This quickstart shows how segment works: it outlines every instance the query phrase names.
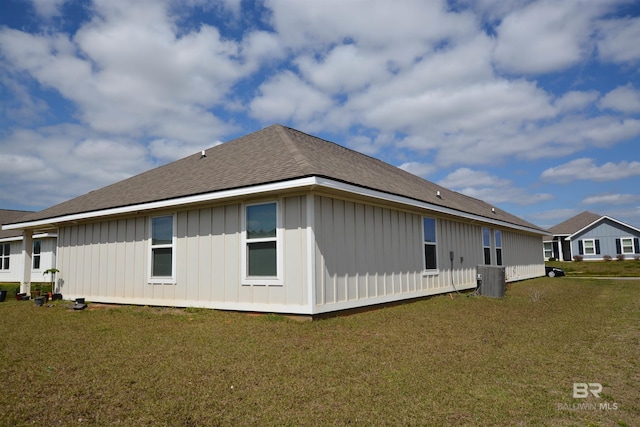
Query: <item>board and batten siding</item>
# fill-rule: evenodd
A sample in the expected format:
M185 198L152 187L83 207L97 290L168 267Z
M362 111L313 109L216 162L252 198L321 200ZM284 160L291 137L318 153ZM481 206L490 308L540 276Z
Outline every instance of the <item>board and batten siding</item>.
M502 231L503 247L503 263L505 267L506 282L510 282L545 276L544 255L540 250L542 239L540 235L533 235L504 230Z
M282 231L283 286L246 285L241 283L241 254L242 248L241 227L242 204L232 204L180 211L176 212L175 284L148 284L149 266L149 216L144 216L61 227L59 231L59 244L58 263L63 294L68 298L85 297L88 301L246 310L298 311L308 303L306 250L307 246L306 211L306 196L294 196L278 200L282 218Z
M640 238L640 233L621 224L615 222L605 218L594 227L588 229L573 237L570 243L573 254L583 256L585 260L601 260L606 254L615 258L619 253L616 244L616 239L623 238ZM598 240L600 252L596 254L580 254L579 249L579 242L586 239ZM634 254L629 254L631 260Z
M23 265L24 260L23 255L23 251L24 245L23 240L12 240L8 241L0 242L0 245L9 245L10 252L9 255L9 269L0 269L0 282L22 282L24 270ZM31 272L31 282L48 282L52 279L50 275L44 275L43 272L55 266L56 266L56 252L57 246L55 237L47 237L34 239L34 241L41 241L40 266L38 269L32 268ZM32 266L33 268L33 255L32 257Z
M314 196L314 215L316 247L315 260L315 312L319 313L442 293L476 287L476 266L482 259L481 230L478 226L437 218L437 240L438 274L424 273L424 262L422 221L423 215L415 213L322 196ZM449 250L454 250L455 257L452 270Z

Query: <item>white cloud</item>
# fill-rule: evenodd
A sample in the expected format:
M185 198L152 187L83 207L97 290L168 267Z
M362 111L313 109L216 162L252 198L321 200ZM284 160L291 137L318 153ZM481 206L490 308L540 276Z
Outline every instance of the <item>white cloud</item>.
M0 30L0 49L15 70L28 72L44 86L55 89L65 98L77 105L79 117L96 131L134 135L149 135L163 138L178 139L191 143L201 143L205 140L214 141L232 128L211 113L208 108L225 103L227 95L233 83L257 69L264 55L277 54L279 48L272 38L263 33L249 34L246 40L239 42L225 40L213 26L203 25L194 30L180 35L163 2L150 1L133 2L99 0L94 3L95 16L81 27L73 37L60 33L35 35L7 28Z
M571 91L564 94L555 101L554 105L558 108L559 112L563 113L580 111L588 107L599 98L599 93L593 89L589 91Z
M311 132L326 131L338 136L335 140L370 155L375 155L425 177L440 167L491 165L572 155L590 147L607 148L640 135L640 119L624 116L638 113L638 90L621 78L620 87L602 96L588 81L596 42L599 60L632 64L640 55L636 34L639 18L609 19L616 2L462 0L458 2L365 0L309 2L294 0L266 0L257 8L239 0L139 0L96 0L85 8L87 19L74 34L64 32L56 19L42 23L44 30L32 33L0 27L0 81L3 97L0 107L5 133L0 136L1 151L15 157L1 160L15 168L38 164L37 181L82 177L82 190L206 148L255 119L267 124L278 121ZM498 198L514 203L549 199L549 194L533 194L496 175L463 167L446 178L462 192L496 202ZM64 163L65 156L86 167L101 168L93 153L106 153L105 170L92 179L76 168L51 166L48 159ZM25 131L12 126L35 126L64 115L52 99L58 96L70 114L67 119L81 126L59 126ZM64 1L33 0L42 15L57 16ZM15 142L29 133L44 146L26 152L14 149ZM557 72L578 65L582 71L572 87L557 90L567 76ZM133 160L112 164L108 153L121 151ZM252 21L257 11L266 11L263 22ZM80 190L80 181L68 187ZM56 145L58 154L45 147Z
M202 150L218 145L220 142L211 143L206 146L197 147L193 145L184 143L185 142L174 140L158 139L150 142L149 145L149 151L151 156L163 163L168 162L194 154Z
M293 49L302 49L310 47L314 49L324 49L332 44L341 43L346 39L353 40L357 44L368 49L386 49L399 64L414 60L413 54L417 45L434 44L444 41L464 37L477 28L477 22L470 12L452 13L445 2L441 0L427 1L389 2L385 0L330 0L319 2L310 2L294 0L266 0L265 5L272 10L271 22L276 30Z
M607 206L612 205L625 205L640 202L640 196L636 194L623 194L618 193L614 194L607 194L595 195L584 198L581 203L584 205L603 205Z
M250 103L250 111L253 116L263 121L281 121L292 120L296 123L309 123L320 119L333 104L332 99L321 91L307 84L292 72L286 71L261 85L258 96Z
M407 162L400 165L399 168L418 176L422 177L426 177L434 172L437 168L432 164L428 163L414 162Z
M30 0L37 14L46 19L49 19L56 16L60 15L60 8L69 0Z
M7 153L0 156L0 169L9 172L12 180L12 185L4 187L2 198L21 205L32 203L39 205L51 205L126 178L155 166L147 154L146 147L140 142L128 139L117 139L100 136L80 126L68 125L61 125L30 130L21 129L10 132L2 139L3 151Z
M479 171L466 168L460 168L450 174L442 180L438 182L438 184L457 191L466 195L486 201L490 203L497 204L511 203L519 205L529 205L548 200L553 198L552 194L542 193L538 193L532 194L522 188L515 186L512 181L506 179L500 178L485 171Z
M640 60L640 45L637 40L640 40L640 18L636 17L627 17L620 19L601 21L600 26L599 39L597 43L598 51L600 59L604 61L609 61L617 63L633 63Z
M562 165L550 168L542 172L541 177L544 180L565 183L580 180L588 180L601 182L618 180L640 175L640 162L636 161L622 161L618 163L608 162L598 167L593 159L589 158L578 158Z
M631 206L631 207L612 209L606 209L603 214L617 219L635 227L640 229L640 206Z
M544 227L551 227L560 223L567 219L572 217L579 213L579 210L572 208L563 208L559 209L554 209L542 212L538 212L530 214L529 217L534 221L541 224Z
M451 188L480 187L487 187L506 186L510 184L509 180L499 178L484 171L473 170L469 168L460 168L451 173L445 178L438 183L444 187Z
M640 113L640 90L634 89L633 83L629 83L624 86L620 86L609 92L600 100L599 104L600 108L609 109L626 113Z
M495 58L498 65L508 71L526 73L543 73L561 70L574 65L589 55L591 51L590 35L593 30L591 24L604 6L597 2L583 2L570 0L562 2L544 1L534 2L505 16L497 29L497 39L495 51Z
M40 99L32 95L28 86L15 77L8 74L10 73L2 73L2 65L0 65L0 88L4 87L8 95L1 100L0 105L0 116L16 122L22 125L32 125L46 117L50 112L48 105Z
M320 89L329 93L348 92L361 89L370 83L388 80L390 72L386 66L387 56L369 52L352 44L338 46L330 50L322 60L318 60L311 55L302 55L295 60L300 72L314 85Z

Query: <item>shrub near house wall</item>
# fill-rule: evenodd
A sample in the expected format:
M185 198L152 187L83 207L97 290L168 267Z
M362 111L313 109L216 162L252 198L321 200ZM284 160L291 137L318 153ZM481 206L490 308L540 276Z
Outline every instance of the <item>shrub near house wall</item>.
M7 291L7 295L10 296L14 296L19 292L20 286L19 284L15 283L7 283L3 284L0 284L0 290L4 290Z

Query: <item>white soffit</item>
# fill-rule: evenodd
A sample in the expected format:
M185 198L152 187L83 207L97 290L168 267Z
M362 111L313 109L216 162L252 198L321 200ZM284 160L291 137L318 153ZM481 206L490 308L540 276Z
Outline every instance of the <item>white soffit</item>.
M27 222L4 225L1 229L6 230L30 228L122 214L173 207L177 207L191 204L266 193L309 187L322 187L358 195L396 203L475 221L496 225L542 235L549 234L540 230L478 215L416 200L406 197L387 193L350 184L327 178L313 176L291 180L221 191L133 205L67 215Z

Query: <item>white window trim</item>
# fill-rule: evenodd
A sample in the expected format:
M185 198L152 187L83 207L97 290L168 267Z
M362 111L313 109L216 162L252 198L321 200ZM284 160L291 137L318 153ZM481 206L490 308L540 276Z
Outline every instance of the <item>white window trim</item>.
M504 254L502 242L504 235L503 237L502 231L497 229L493 229L493 238L495 249L494 247L495 257L495 265L500 266L504 266ZM498 250L500 250L500 259L501 263L499 265L498 262ZM495 237L499 234L500 236L500 244L498 247L498 239Z
M551 242L543 242L543 251L545 259L548 259L553 257L553 243ZM547 249L547 245L549 245L549 249ZM549 256L547 256L547 251L549 254Z
M254 285L259 286L283 286L284 282L283 278L284 274L284 259L283 238L284 232L283 225L282 204L280 200L266 200L266 201L247 203L242 205L241 224L241 255L240 264L242 284L248 286ZM247 253L247 242L273 241L273 238L255 239L247 239L246 234L246 225L247 207L259 205L271 204L276 203L276 269L277 275L272 277L256 277L248 276Z
M149 217L148 232L148 284L176 284L176 271L177 225L177 217L176 213L166 213L164 214L154 215ZM152 275L153 271L153 248L172 248L172 276L161 276L155 277ZM153 245L153 218L167 217L171 216L173 221L172 228L172 244L157 245Z
M32 258L32 271L39 272L42 270L42 265L43 257L42 259L43 247L43 241L39 239L33 239ZM39 254L35 252L36 244L36 242L39 242L40 250ZM37 256L39 262L39 266L37 269L35 266Z
M492 253L492 244L493 240L492 233L492 229L489 227L483 227L481 228L482 250L482 259L483 265L494 265L494 257ZM484 236L484 229L488 230L489 242L489 246L485 245ZM485 249L489 248L489 264L486 264L485 255Z
M423 265L423 276L433 276L439 274L439 269L440 257L438 253L438 242L439 238L438 233L438 218L426 216L421 216L421 254ZM425 255L425 244L430 244L436 247L436 269L427 269ZM424 232L424 219L426 218L433 219L435 223L435 243L427 242L425 241Z
M595 239L584 239L582 240L583 246L583 255L596 255L596 248ZM593 252L592 253L588 253L587 250L587 242L591 242L592 247L589 249L592 249Z
M635 253L634 242L634 238L629 236L625 237L620 237L620 240L621 254L626 255L634 255ZM625 245L623 243L624 240L629 240L630 242L630 248L631 248L630 252L625 252L624 247L625 249Z
M11 246L12 246L10 242L0 242L0 245L8 245L9 249L9 253L4 253L4 246L3 249L3 254L0 258L0 271L7 272L11 270ZM4 267L4 262L7 257L9 260L9 266L6 270Z

